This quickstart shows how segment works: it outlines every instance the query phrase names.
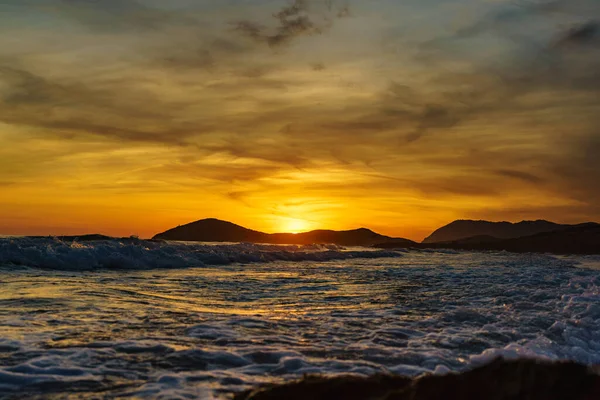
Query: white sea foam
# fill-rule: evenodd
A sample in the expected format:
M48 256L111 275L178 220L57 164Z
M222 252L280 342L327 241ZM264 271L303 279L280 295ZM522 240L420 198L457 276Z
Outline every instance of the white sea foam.
M476 253L406 252L402 257L321 261L307 261L304 254L334 251L344 255L343 249L240 245L220 245L213 252L222 258L244 251L252 255L253 263L241 265L228 258L217 267L202 261L202 268L145 269L157 264L144 264L143 270L108 270L96 263L94 272L57 270L15 267L14 257L0 271L0 391L15 395L47 393L61 395L73 394L164 398L215 397L265 382L277 382L311 373L368 375L385 371L413 376L428 372L440 374L463 370L501 356L506 358L533 357L554 360L572 359L585 364L600 364L600 271L573 267L586 259L502 253ZM214 247L198 245L158 244L140 252L149 258L154 250L182 258L204 260ZM90 260L103 259L104 245L123 254L143 244L83 244L87 255L76 258ZM304 261L288 262L256 262L259 250L268 253L267 260L299 253ZM20 243L17 254L30 260L40 258L39 244L30 252ZM69 253L73 249L68 243L46 244L49 253Z
M130 239L119 239L82 242L74 241L63 241L57 238L0 238L0 265L13 265L61 270L81 271L103 269L145 269L199 267L207 265L224 265L234 263L251 263L277 261L318 261L341 260L356 258L400 257L400 252L376 250L347 250L337 245L288 245L284 246L252 244L224 244L218 245L149 241Z

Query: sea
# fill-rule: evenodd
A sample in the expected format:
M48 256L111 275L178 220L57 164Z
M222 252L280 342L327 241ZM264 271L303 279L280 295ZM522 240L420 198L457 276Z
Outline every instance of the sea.
M431 250L388 251L327 245L283 246L249 244L201 244L118 239L89 242L63 241L57 238L4 238L0 238L0 398L70 398L227 399L233 394L262 384L285 382L307 374L344 375L400 374L414 377L424 373L442 374L469 369L498 357L510 359L522 357L550 360L572 360L587 364L600 364L600 257Z

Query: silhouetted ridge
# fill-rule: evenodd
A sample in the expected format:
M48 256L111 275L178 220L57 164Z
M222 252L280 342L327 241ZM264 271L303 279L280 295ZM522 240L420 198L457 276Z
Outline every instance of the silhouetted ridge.
M487 249L496 250L502 250L514 252L542 252L560 254L600 254L600 225L595 223L586 223L549 232L544 232L524 237L508 239L482 245Z
M453 241L430 243L421 243L409 246L403 246L397 243L379 243L375 247L389 249L407 247L422 249L440 249L498 251L505 251L523 253L586 254L600 254L600 224L592 223L586 223L560 229L555 231L538 233L533 235L506 239L500 239L489 236L477 236Z
M533 235L539 233L555 231L571 227L577 225L563 225L543 220L531 221L523 221L518 223L465 220L458 220L436 230L428 237L422 243L428 243L451 242L463 239L481 236L486 236L501 239L506 239L515 238Z
M243 242L277 244L334 244L346 246L371 246L377 243L386 242L401 243L405 245L416 243L407 239L393 238L378 234L366 228L345 231L319 230L296 234L282 233L269 234L245 228L229 222L211 218L198 221L177 227L156 235L154 239L181 241L216 242Z
M177 227L155 236L154 239L185 241L220 242L243 242L268 243L267 239L268 235L264 233L245 228L227 221L210 218L201 220Z

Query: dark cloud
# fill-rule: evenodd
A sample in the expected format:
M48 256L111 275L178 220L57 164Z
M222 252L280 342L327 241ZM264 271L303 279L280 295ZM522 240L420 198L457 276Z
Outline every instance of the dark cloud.
M540 177L533 174L521 171L508 169L502 169L495 171L498 175L516 179L523 181L527 183L536 184L544 183L544 179Z
M580 106L587 107L598 103L593 97L600 94L600 45L600 24L594 20L565 30L564 25L555 24L552 18L556 13L567 14L577 14L574 5L590 4L593 8L600 12L600 3L582 1L571 3L562 0L522 2L504 7L457 31L451 35L422 43L418 58L425 68L434 63L469 63L468 73L442 69L428 84L441 88L434 94L422 95L414 88L393 83L382 95L379 106L381 118L397 120L398 124L411 124L413 131L404 137L409 142L417 141L430 131L448 132L450 128L478 119L491 119L501 114L511 118L530 111L531 119L541 110L556 107L559 103L568 108L576 108L576 104L569 104L565 97L573 97L574 93L578 93ZM470 41L491 33L498 34L512 41L511 50L491 62L487 60L478 61L476 55L470 52L465 54L457 51L475 45ZM545 33L538 33L532 23L534 17L547 28ZM547 96L536 103L524 100L530 96ZM549 36L547 31L555 32Z
M600 44L600 22L596 21L590 21L582 25L577 26L569 30L563 37L559 39L557 45L562 46L576 46L596 44L596 45Z
M293 143L283 140L276 140L276 138L270 137L270 143L276 143L276 146L261 145L253 141L248 141L244 135L239 135L232 137L220 144L214 145L203 146L203 149L216 153L224 153L236 158L260 160L278 164L290 166L294 168L304 168L312 166L314 160L310 158L311 146L305 147L297 146Z
M0 81L8 87L0 99L0 121L9 124L21 125L48 129L52 134L67 137L74 135L93 134L128 140L165 142L182 145L187 137L206 131L208 127L198 124L191 126L169 124L161 129L160 121L168 118L170 109L166 108L155 99L147 93L117 84L110 84L105 86L75 81L55 81L16 67L0 65ZM127 91L127 96L119 95L119 91ZM149 125L155 126L145 129L140 127Z
M457 111L443 105L435 105L427 104L423 109L421 114L417 116L419 120L418 126L416 130L408 135L406 138L408 142L412 142L421 138L425 133L431 129L444 129L451 128L458 124L462 117Z
M263 25L249 21L240 21L235 24L234 29L241 34L255 41L268 44L269 46L274 47L286 44L295 37L299 36L317 34L321 32L322 28L317 26L310 18L307 14L308 9L306 0L295 0L294 3L278 12L274 16L278 22L278 26L274 30L270 32L268 28Z
M547 16L554 13L559 12L563 9L563 5L567 0L543 0L541 1L518 1L506 4L502 3L496 8L479 19L458 29L455 33L455 36L440 38L441 41L459 38L463 39L476 36L490 32L500 33L509 37L516 38L522 36L515 36L514 28L519 28L519 25L531 22L532 18Z
M467 24L456 30L455 34L435 39L427 44L435 46L458 39L467 39L490 33L499 35L509 39L535 45L536 41L532 39L532 34L540 33L537 30L539 22L550 22L554 24L555 18L562 18L562 20L585 18L598 13L600 6L593 0L520 0L508 3L500 3L489 12L480 18Z
M293 3L286 7L285 7L280 11L274 14L274 17L281 21L282 25L289 19L292 19L297 17L308 10L308 0L294 0Z
M447 133L466 119L476 117L478 113L497 111L496 106L500 105L506 95L499 93L494 94L488 93L484 94L485 87L466 89L460 88L455 91L439 92L434 95L424 94L407 86L401 85L396 82L391 82L387 88L375 99L369 104L361 104L359 109L349 108L343 121L335 122L329 122L323 126L329 129L337 131L344 131L349 134L374 134L386 131L395 131L400 135L403 143L413 143L424 137L429 132L438 131ZM452 80L458 84L461 78L467 81L470 77L456 76Z
M292 40L297 37L320 34L332 27L333 19L331 15L321 15L318 21L309 13L309 0L295 0L290 5L273 14L273 16L277 22L277 26L271 29L262 24L246 20L239 21L234 24L234 30L244 36L252 40L260 43L264 43L271 47L276 47L288 44ZM348 6L346 5L337 11L335 18L344 18L350 15ZM334 8L331 2L329 6L330 11Z
M156 180L164 180L167 184L172 176L179 176L179 185L186 185L181 182L188 182L187 185L191 187L196 187L200 185L205 185L210 181L233 184L243 182L253 182L272 175L284 169L284 165L255 165L240 163L236 164L234 159L217 165L204 162L203 157L198 157L197 161L185 163L168 163L156 167L148 168L144 173L149 179ZM187 178L191 180L185 181L180 178Z
M255 41L261 41L265 40L264 32L265 28L264 26L254 22L248 21L239 21L234 24L234 30L247 37Z

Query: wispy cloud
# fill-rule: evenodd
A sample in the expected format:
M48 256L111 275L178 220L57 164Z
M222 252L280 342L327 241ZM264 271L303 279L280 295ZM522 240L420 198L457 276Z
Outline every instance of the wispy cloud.
M331 204L332 216L341 209L361 210L376 219L393 209L398 222L412 214L433 220L493 214L518 216L535 214L536 203L551 199L558 205L536 204L540 211L567 218L600 217L596 203L600 198L597 156L600 131L598 108L600 57L597 14L600 4L589 0L485 4L472 20L459 20L416 2L370 2L268 1L244 3L176 1L167 5L146 1L43 1L3 2L0 6L19 11L18 23L4 24L0 45L0 139L9 144L0 150L0 182L22 182L32 191L59 184L78 193L105 189L128 197L138 193L179 193L192 204L188 193L209 193L215 209L220 201L269 213L293 198L324 217L323 204ZM26 156L28 148L36 148L32 162L16 162ZM421 20L422 29L399 29ZM16 191L25 185L4 185L3 189Z

